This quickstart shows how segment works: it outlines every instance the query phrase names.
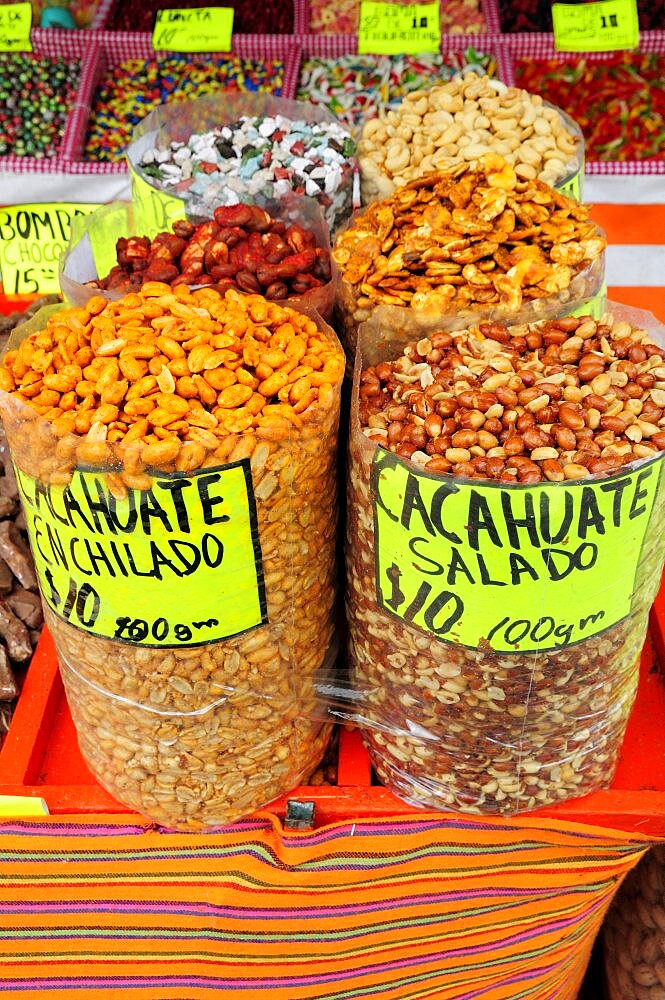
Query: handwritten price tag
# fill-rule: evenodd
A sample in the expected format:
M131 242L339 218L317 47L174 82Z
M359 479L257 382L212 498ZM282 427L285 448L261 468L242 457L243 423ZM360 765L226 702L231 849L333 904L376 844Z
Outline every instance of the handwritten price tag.
M231 50L234 13L234 8L218 7L201 7L203 8L158 10L152 37L152 49L182 52L227 52Z
M599 2L574 4L554 3L552 9L555 48L559 51L579 52L584 51L596 51L601 52L636 48L639 43L639 24L636 0L599 0Z
M358 53L383 54L416 54L426 52L438 52L440 48L440 7L439 2L402 6L391 3L375 2L371 0L361 0L358 39Z
M43 599L57 616L83 632L136 645L167 648L206 644L242 633L267 622L267 609L255 498L249 459L186 474L155 474L151 490L130 489L122 500L111 494L102 474L78 469L67 486L43 485L17 468L16 473Z
M403 460L379 447L372 469L371 488L373 498L376 547L376 582L380 605L389 613L420 628L441 641L476 648L482 643L497 651L522 653L559 649L605 631L632 613L637 573L643 544L651 522L663 465L662 456L633 471L626 471L597 482L578 481L516 489L500 483L457 483L412 470Z
M68 244L72 219L76 216L88 214L100 206L93 204L27 204L22 206L8 207L0 210L0 271L5 294L53 294L59 292L58 270L60 258Z
M0 4L0 51L32 51L32 47L30 35L32 23L32 5L29 1L15 4Z

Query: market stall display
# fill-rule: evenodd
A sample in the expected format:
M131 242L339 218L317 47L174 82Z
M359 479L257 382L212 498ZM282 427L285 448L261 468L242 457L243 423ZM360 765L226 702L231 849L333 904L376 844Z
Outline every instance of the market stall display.
M39 56L32 53L14 53L0 52L0 156L27 156L39 159L56 155L63 139L66 119L75 99L78 84L80 61L57 57Z
M335 35L342 34L354 34L358 31L359 15L359 0L341 0L333 5L325 0L309 0L309 28L314 33ZM481 0L442 0L440 7L440 26L442 34L454 34L458 33L475 34L488 30Z
M324 106L356 135L366 120L375 118L387 109L395 108L408 94L428 88L461 72L478 72L493 76L496 71L496 58L491 54L478 53L473 47L462 52L452 51L445 54L431 54L387 56L348 54L335 57L310 56L303 59L297 93L298 100Z
M331 666L335 588L335 454L343 357L331 328L261 297L152 283L112 304L95 297L86 305L32 320L35 329L4 357L2 410L34 546L42 489L57 503L97 490L110 512L106 527L74 517L69 551L80 568L79 542L94 565L95 586L83 582L73 616L58 591L61 581L50 558L36 564L47 621L56 642L82 751L95 776L121 800L161 823L190 829L228 822L275 798L315 768L325 748L330 726L317 706L315 678ZM192 594L204 573L196 609L184 608L176 578L188 577ZM113 541L120 525L134 524L131 551ZM96 578L97 559L115 559L110 581ZM174 496L169 516L157 496ZM132 579L138 588L124 617ZM120 590L111 585L117 576L124 578ZM212 485L224 479L223 495Z
M652 52L620 52L601 61L583 58L558 57L545 60L518 57L515 61L515 78L520 85L539 93L548 100L558 104L576 120L585 137L588 160L626 161L661 156L665 148L665 55Z
M259 4L249 0L211 0L206 6L221 6L234 8L233 31L239 33L267 33L288 34L294 32L294 10L292 0L272 0ZM156 11L170 9L187 9L201 6L196 0L143 0L140 4L127 0L115 0L105 26L110 30L151 32L154 26Z
M217 91L230 92L261 92L281 93L284 70L282 59L263 60L233 55L196 55L172 54L167 57L134 58L109 65L98 85L92 103L89 127L83 155L85 159L99 161L117 161L122 159L131 139L133 129L153 109L172 101L183 101Z
M487 153L498 153L513 167L519 181L537 179L566 191L573 178L577 178L577 190L571 193L579 195L579 178L584 162L584 142L576 123L557 108L547 105L538 94L506 86L498 80L471 72L423 92L407 95L401 104L384 116L365 121L358 149L363 204L391 195L396 187L434 170L445 170L462 161L472 161Z
M513 328L494 323L412 341L394 332L382 342L371 322L361 333L354 386L347 536L348 608L356 719L361 725L380 780L408 800L463 811L513 814L606 787L611 779L634 698L649 609L661 582L665 545L660 526L665 506L665 491L659 488L661 452L665 448L664 329L648 314L615 307L599 321L584 316ZM639 493L639 504L612 507L614 491ZM626 560L623 574L612 577L618 552Z
M498 4L501 28L502 32L552 32L552 22L551 3L546 0L498 0ZM640 31L644 31L665 28L665 4L660 0L636 0Z
M585 207L538 180L520 181L515 168L494 152L446 171L431 172L398 188L390 198L376 202L355 216L336 241L332 254L341 272L336 311L340 335L349 355L353 357L359 325L382 309L382 326L388 331L410 327L413 333L460 328L480 319L522 322L542 318L557 318L589 305L589 300L602 291L605 238Z

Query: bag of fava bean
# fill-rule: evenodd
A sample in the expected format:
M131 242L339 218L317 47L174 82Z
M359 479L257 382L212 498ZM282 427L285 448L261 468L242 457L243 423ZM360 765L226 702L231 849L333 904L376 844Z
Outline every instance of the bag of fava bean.
M116 203L104 206L73 225L69 244L60 262L60 288L68 301L82 307L94 293L112 302L154 280L174 285L182 283L194 288L209 286L223 293L230 288L263 294L269 299L301 309L317 311L327 322L332 318L338 273L331 259L329 232L317 203L295 195L276 202L249 198L234 206L211 206L211 218L188 221L183 216L150 238L138 228L135 208L129 203Z
M334 659L336 485L335 460L344 357L333 331L323 323L260 297L152 284L113 303L94 296L84 306L38 316L16 333L0 369L0 406L18 479L47 622L53 635L81 750L93 774L118 800L163 825L189 830L227 823L287 792L318 765L330 732L315 687Z
M479 813L515 814L609 786L637 686L639 653L645 637L648 612L659 585L665 556L663 466L665 442L665 328L648 313L613 304L600 320L573 317L514 328L489 323L454 333L440 332L415 342L397 337L381 341L372 321L362 327L354 380L348 491L347 600L355 720L361 724L378 776L401 797L430 805Z
M340 269L335 321L348 357L353 360L359 325L377 314L383 318L377 327L416 331L458 330L483 321L526 323L580 313L600 316L605 306L604 257L606 242L603 232L589 217L589 209L538 180L521 181L510 164L497 154L486 154L476 161L425 175L398 188L391 197L374 203L354 216L334 242L333 257Z

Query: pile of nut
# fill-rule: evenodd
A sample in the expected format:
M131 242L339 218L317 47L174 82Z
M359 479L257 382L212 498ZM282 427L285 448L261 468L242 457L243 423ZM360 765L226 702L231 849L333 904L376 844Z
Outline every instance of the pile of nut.
M606 242L599 227L589 219L589 209L537 180L520 180L512 166L500 156L488 153L475 163L459 165L448 172L433 172L398 189L390 199L372 204L339 235L332 254L342 273L337 306L346 347L354 351L357 327L379 304L409 307L423 317L452 318L459 329L464 319L515 317L523 305L542 302L542 319L547 308L559 315L566 311L565 304L597 293L601 284L603 256Z
M502 155L513 167L520 180L540 180L555 187L582 167L584 150L582 135L571 119L564 119L562 112L544 103L541 97L515 87L508 87L496 79L469 73L432 88L407 95L401 105L381 118L372 119L365 124L358 148L362 201L367 204L378 198L386 198L398 187L431 171L449 169L460 161L472 161L489 152Z
M335 455L344 357L334 337L305 316L258 296L151 283L113 303L93 297L85 309L63 309L3 360L0 383L12 397L3 401L3 416L14 459L21 470L47 483L66 484L78 464L104 469L109 488L117 498L151 486L154 473L184 472L249 458L256 504L269 624L224 641L196 647L157 649L121 644L79 631L48 610L46 619L54 635L82 752L98 780L123 802L163 824L190 829L234 820L289 789L318 765L330 728L316 719L315 679L327 663L333 634L336 506Z
M607 475L632 460L652 458L665 447L665 353L644 331L605 316L599 324L585 317L527 327L485 326L453 338L444 333L410 345L398 362L383 362L362 373L359 390L359 427L352 429L347 544L348 607L354 687L364 694L363 716L367 721L366 738L379 778L408 799L475 812L516 812L605 788L614 768L637 685L639 658L649 609L659 587L665 541L660 527L665 511L665 492L658 492L637 571L630 617L592 637L551 651L514 654L447 643L380 608L377 592L374 511L370 474L378 443L430 472L525 484Z
M628 874L613 902L603 926L605 977L609 1000L665 1000L665 849L658 845L651 848L635 869Z
M665 351L642 332L608 315L601 321L575 317L521 327L487 324L453 334L441 332L407 345L401 357L365 369L361 374L359 412L360 425L367 437L428 471L478 479L525 483L558 482L609 473L634 461L652 457L665 448Z
M126 292L139 290L146 282L158 281L171 285L212 286L222 293L232 288L251 293L262 293L269 301L304 295L326 284L331 278L330 251L324 247L316 247L316 235L296 223L289 224L271 216L268 211L249 203L215 209L214 219L197 225L185 220L175 221L170 232L159 232L153 239L137 236L119 239L116 245L117 263L107 276L88 283L90 287Z

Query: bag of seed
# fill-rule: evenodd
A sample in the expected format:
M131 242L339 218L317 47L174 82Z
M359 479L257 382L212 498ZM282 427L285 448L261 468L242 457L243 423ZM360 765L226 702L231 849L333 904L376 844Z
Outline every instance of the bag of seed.
M483 813L515 814L609 786L636 690L639 657L651 604L659 586L665 553L663 467L665 440L665 328L648 313L613 304L603 319L568 318L515 327L487 323L457 332L439 332L415 342L402 338L379 344L373 320L362 328L354 380L348 492L347 595L354 708L379 777L401 797L434 806Z
M163 824L189 830L230 822L288 791L318 765L330 731L315 688L334 658L336 484L335 461L343 355L334 333L322 322L256 296L152 284L113 303L96 296L83 307L64 309L17 335L0 368L0 404L20 488L47 622L53 635L83 757L99 781L124 804Z
M264 294L270 301L287 302L296 308L315 310L328 322L332 317L336 290L337 270L331 262L329 232L316 202L294 195L275 203L258 198L235 205L214 207L210 218L191 221L181 217L151 239L138 228L135 207L125 202L102 207L73 226L70 241L60 263L60 287L67 300L82 307L95 291L110 302L155 280L173 286L184 283L191 288L209 286L223 293L231 287L244 292Z
M151 234L183 214L183 202L189 216L210 217L210 206L235 204L248 196L278 200L292 193L314 199L322 209L326 222L332 231L348 219L352 209L356 144L348 131L324 108L263 94L233 94L217 93L193 100L161 106L146 117L134 131L127 155L137 222Z
M480 321L521 323L569 315L579 311L599 316L604 306L604 233L589 217L589 209L538 180L521 181L510 164L497 154L487 154L471 164L461 164L447 172L434 172L403 185L387 200L376 202L354 216L348 227L337 236L332 254L341 271L336 309L337 327L348 356L353 358L359 324L383 309L380 328L418 331L460 329Z

